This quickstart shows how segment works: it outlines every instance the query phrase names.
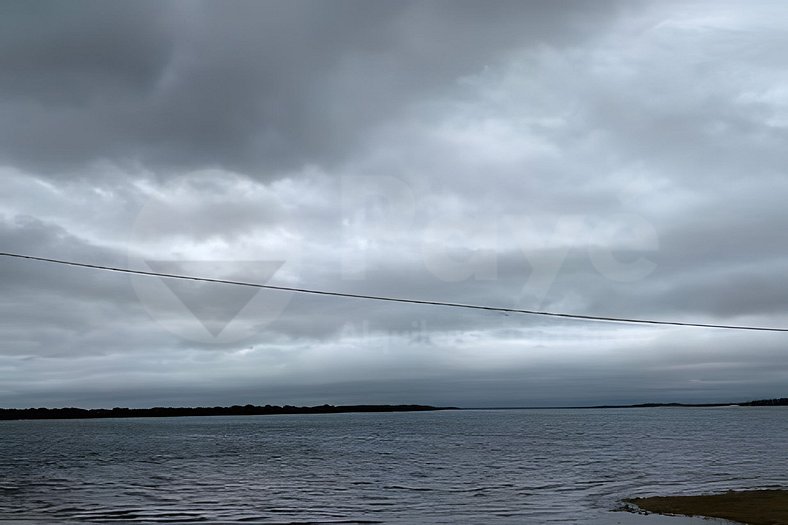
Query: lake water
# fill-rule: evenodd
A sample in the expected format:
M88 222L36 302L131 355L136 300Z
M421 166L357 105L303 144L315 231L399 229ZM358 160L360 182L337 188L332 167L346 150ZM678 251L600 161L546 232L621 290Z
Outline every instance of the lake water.
M788 409L760 408L556 410L474 410L409 413L350 414L147 419L0 421L0 520L39 522L298 523L310 522L457 523L630 523L645 519L667 524L680 522L673 518L647 518L612 512L622 498L643 495L710 492L733 488L788 487Z

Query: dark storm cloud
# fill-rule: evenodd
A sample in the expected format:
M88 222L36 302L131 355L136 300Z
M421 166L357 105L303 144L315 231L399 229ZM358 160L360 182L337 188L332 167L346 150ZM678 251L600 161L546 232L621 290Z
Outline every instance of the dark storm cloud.
M395 113L407 111L413 101L445 91L459 77L503 58L508 50L527 44L574 42L606 22L615 3L493 2L234 2L232 8L212 2L144 2L112 3L89 0L67 5L55 2L4 2L0 25L0 122L0 153L6 163L51 173L76 172L99 160L156 170L222 167L267 177L282 169L345 159L370 129Z
M4 73L0 85L4 98L37 103L47 107L64 106L85 107L98 98L150 90L169 61L174 44L172 35L166 30L167 4L147 1L111 4L106 2L90 1L70 6L56 2L37 2L11 1L2 3L0 22L0 60Z

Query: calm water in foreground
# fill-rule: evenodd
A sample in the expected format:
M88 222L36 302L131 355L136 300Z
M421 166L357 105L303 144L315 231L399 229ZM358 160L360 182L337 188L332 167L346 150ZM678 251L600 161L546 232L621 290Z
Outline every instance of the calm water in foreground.
M293 523L312 522L456 523L630 523L629 519L673 523L672 518L643 518L611 512L622 498L641 495L688 493L788 485L788 409L767 408L558 410L489 410L401 413L143 419L0 421L0 519L50 522L84 521Z

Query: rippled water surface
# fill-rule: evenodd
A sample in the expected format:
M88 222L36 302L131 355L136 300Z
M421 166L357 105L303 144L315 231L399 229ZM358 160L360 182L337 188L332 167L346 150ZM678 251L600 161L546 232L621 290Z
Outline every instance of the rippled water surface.
M614 523L620 513L611 513L622 498L640 495L700 492L788 485L788 409L775 408L552 410L489 410L401 413L143 419L0 421L0 518L39 520L43 522L85 521L290 523L315 522L477 523L582 523L592 520Z

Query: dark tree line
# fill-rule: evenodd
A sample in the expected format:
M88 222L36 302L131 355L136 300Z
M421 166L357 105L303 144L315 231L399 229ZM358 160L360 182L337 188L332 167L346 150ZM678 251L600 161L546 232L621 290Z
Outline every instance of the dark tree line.
M398 412L440 410L443 408L424 405L350 405L344 406L324 405L307 407L266 405L262 406L248 404L243 406L237 405L226 407L185 407L117 408L109 409L53 408L0 409L0 420L41 419L117 418L142 417L217 416L292 414L319 414L361 412Z
M742 403L739 405L746 406L788 406L788 398L775 398L773 399L759 400Z

